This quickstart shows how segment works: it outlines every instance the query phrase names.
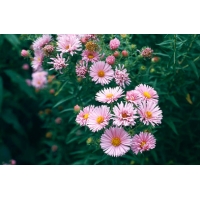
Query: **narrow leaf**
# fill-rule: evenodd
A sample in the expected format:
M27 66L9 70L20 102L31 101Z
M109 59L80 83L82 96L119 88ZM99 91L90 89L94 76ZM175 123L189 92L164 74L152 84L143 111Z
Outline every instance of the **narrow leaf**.
M173 122L170 118L166 118L162 120L167 124L168 124L168 125L174 132L175 133L178 135L178 133L175 126Z
M188 61L190 66L191 66L195 74L196 74L197 78L199 78L199 76L198 71L194 62L192 61Z
M70 96L60 101L56 104L52 107L54 108L63 103L77 96L75 95L71 95L73 96Z

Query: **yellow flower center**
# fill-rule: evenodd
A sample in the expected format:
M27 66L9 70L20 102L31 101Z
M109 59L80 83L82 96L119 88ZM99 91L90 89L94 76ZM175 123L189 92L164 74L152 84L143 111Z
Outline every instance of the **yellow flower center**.
M40 63L41 59L39 56L37 59Z
M102 70L101 69L98 73L99 78L100 77L104 77L105 76L105 72Z
M93 59L94 57L94 55L93 54L89 54L88 57L89 59Z
M88 113L84 114L83 117L84 119L88 119L89 115Z
M112 98L114 96L112 95L114 94L110 93L106 95L106 98Z
M131 97L131 100L134 101L134 97Z
M140 147L142 148L146 143L144 140L142 143L141 141Z
M152 113L150 111L146 111L146 117L148 118L152 118Z
M143 91L144 96L149 99L150 97L151 99L151 96L149 92L145 91L144 93Z
M87 50L92 51L93 51L93 52L97 50L98 46L97 44L91 41L90 41L88 42L87 42L85 46Z
M103 116L98 116L100 117L97 117L96 121L99 125L100 124L104 121L104 117Z
M120 138L116 137L114 137L111 142L114 147L115 145L115 147L120 145L121 143L121 142Z
M67 51L69 49L69 45L68 44L65 48Z
M122 118L127 118L129 115L126 114L128 113L123 112L122 114Z

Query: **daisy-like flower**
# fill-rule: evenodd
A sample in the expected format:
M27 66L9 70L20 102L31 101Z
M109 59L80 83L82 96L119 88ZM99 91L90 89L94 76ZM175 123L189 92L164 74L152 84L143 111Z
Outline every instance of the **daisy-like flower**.
M158 105L157 107L157 103L150 101L151 102L147 102L143 101L145 102L141 102L138 109L138 113L140 116L140 121L144 123L146 125L152 124L150 125L154 126L158 124L161 124L161 119L163 118L162 113L162 109L161 111Z
M54 70L61 72L59 73L63 73L61 71L64 67L65 69L68 64L65 63L69 60L67 58L67 61L65 61L66 59L62 57L63 55L63 54L62 52L59 56L58 53L56 58L49 58L54 62L48 62L48 64L53 64L53 68L52 68L49 70L56 69Z
M113 120L113 124L119 126L131 126L136 124L135 119L139 117L137 116L136 115L137 111L133 106L131 103L127 103L126 101L125 106L122 101L121 103L118 103L116 107L115 105L113 109L114 114L112 118Z
M85 74L86 74L88 70L88 68L87 64L88 66L87 62L85 62L81 60L79 63L78 65L77 63L76 69L76 73L78 77L80 77L85 78Z
M136 106L139 102L140 104L141 98L139 95L139 92L135 90L130 90L132 91L127 91L126 95L126 99L127 101L135 104Z
M104 89L100 91L96 94L96 100L100 102L107 103L111 103L117 100L121 97L122 97L123 92L122 88L118 87L114 88L110 88Z
M120 86L125 88L125 85L129 85L131 81L129 77L128 78L129 72L128 74L126 69L124 69L124 65L120 66L120 65L119 63L119 68L117 68L116 67L114 76L116 84Z
M31 82L32 86L34 86L36 88L43 88L47 82L47 74L49 74L45 71L36 71L38 72L34 72L32 75L32 84Z
M33 43L33 49L35 50L43 48L42 47L50 42L52 38L51 35L47 34L45 35L43 35L43 36L36 39Z
M82 57L82 60L85 60L86 62L90 62L89 61L93 63L99 61L100 59L100 55L96 52L94 51L84 50L82 54L81 53Z
M139 92L139 96L140 96L142 100L151 101L155 102L156 104L158 101L158 95L156 91L151 87L147 85L139 84L141 85L136 86L135 90Z
M123 155L129 151L131 144L132 139L131 138L127 132L122 128L114 127L109 128L111 129L106 129L104 133L101 137L100 144L101 147L105 153L111 156L118 157Z
M57 45L58 45L57 50L62 52L63 53L69 52L72 56L77 53L74 51L80 51L81 49L81 43L79 39L78 39L76 35L71 35L67 34L69 35L59 35L57 39L58 40Z
M81 126L86 126L88 118L90 114L94 109L95 107L93 105L89 105L91 106L88 106L84 108L82 108L84 109L80 111L76 118L76 122Z
M88 126L92 132L94 132L98 131L102 129L106 126L107 126L111 117L110 111L109 107L102 105L104 106L95 107L93 111L91 112L90 113L87 123Z
M34 69L36 71L40 69L41 69L42 64L44 56L44 54L42 50L35 50L34 55L35 53L33 60L31 64L32 64L32 66Z
M154 136L150 133L144 132L140 132L140 134L138 135L134 135L133 139L132 137L132 142L131 147L132 151L136 154L138 154L138 152L142 153L143 151L147 151L151 149L154 149L156 144L156 140Z
M99 83L102 85L108 84L112 80L114 75L114 71L112 70L111 66L103 61L99 61L95 63L91 66L90 71L90 76L92 77L92 81L96 82L96 84Z

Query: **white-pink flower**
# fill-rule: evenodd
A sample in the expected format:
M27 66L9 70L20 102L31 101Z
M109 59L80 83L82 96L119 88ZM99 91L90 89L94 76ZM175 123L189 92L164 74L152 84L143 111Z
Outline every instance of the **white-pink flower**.
M132 91L127 91L126 95L126 99L127 101L135 104L136 105L140 103L141 99L141 98L138 91L134 90L130 90Z
M113 120L113 124L119 126L131 126L136 124L135 119L139 117L135 114L137 114L137 110L133 107L133 104L125 102L127 103L123 104L123 102L119 103L118 102L117 106L114 106L113 109L114 114L112 118Z
M129 74L129 72L128 74L126 69L124 69L124 65L121 66L119 63L119 68L116 67L114 76L116 84L118 84L120 86L125 88L125 85L129 85L131 81L129 77L128 78Z
M111 129L106 129L104 133L101 137L100 144L101 147L105 153L111 156L118 157L123 155L129 151L130 149L131 142L132 140L128 133L122 128L114 127L109 128Z
M131 147L132 151L136 154L138 154L138 152L142 153L144 151L149 151L150 149L154 149L156 144L156 140L154 136L150 133L146 132L140 132L140 133L138 136L137 134L132 138L132 142Z
M34 55L35 54L33 59L32 63L31 63L33 68L34 68L35 71L40 70L41 70L43 60L44 56L44 54L42 50L37 49L37 50L34 51Z
M103 103L111 103L118 100L119 98L123 96L123 94L122 96L123 92L122 88L118 87L114 87L116 88L107 88L106 90L106 88L100 91L96 94L96 100Z
M90 76L92 77L92 81L97 82L95 83L100 83L102 85L108 84L112 80L114 75L114 71L112 70L111 66L103 61L99 61L95 63L90 67Z
M135 90L139 92L139 96L141 97L141 100L152 101L156 103L158 102L158 98L159 98L157 93L153 88L149 86L144 84L139 84L141 85L136 86Z
M81 53L82 57L82 61L83 60L87 62L89 62L89 61L93 63L99 61L100 59L100 55L96 52L94 51L84 50L82 54Z
M45 35L43 35L43 36L36 39L33 43L33 49L35 50L43 48L42 47L50 42L52 38L51 35L47 34Z
M34 86L36 88L43 88L47 82L47 74L49 74L45 71L37 71L33 73L32 76L32 86Z
M86 78L85 77L85 76L88 70L88 63L81 60L81 62L80 60L78 65L77 63L76 69L76 73L78 77Z
M140 116L140 121L144 123L146 125L152 124L150 125L154 126L158 124L161 124L161 119L163 118L162 114L162 110L160 110L159 106L156 105L158 104L152 101L144 101L142 102L141 102L138 109L138 113Z
M102 129L106 126L107 126L111 117L110 111L109 107L102 105L104 106L95 107L93 111L91 111L88 119L87 124L90 129L92 132L96 132Z
M120 41L116 38L111 40L109 46L110 44L110 49L113 50L117 49L119 47L120 43Z

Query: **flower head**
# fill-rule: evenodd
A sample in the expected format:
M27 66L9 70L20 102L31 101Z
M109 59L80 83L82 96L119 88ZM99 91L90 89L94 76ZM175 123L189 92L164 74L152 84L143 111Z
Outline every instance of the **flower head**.
M26 57L30 56L29 55L29 51L23 49L21 52L21 56Z
M85 76L88 70L88 63L81 60L79 63L78 65L77 63L76 69L76 73L78 77L86 78L85 77Z
M112 54L110 57L109 55L106 59L106 62L111 65L113 65L115 62L115 58Z
M44 54L42 50L35 50L35 55L31 64L32 64L32 66L36 71L41 69L42 64L44 56Z
M110 49L113 50L117 49L119 47L120 43L120 41L116 38L111 40L109 46L110 44Z
M114 127L109 128L111 129L106 129L104 133L101 137L101 141L100 145L104 152L109 155L112 156L116 157L121 156L128 152L130 148L131 142L132 140L128 133L122 128Z
M153 50L151 48L147 47L145 49L144 47L141 51L141 56L145 58L151 58L153 53Z
M81 53L82 57L82 60L85 60L86 62L90 62L89 61L93 63L99 61L100 57L100 55L96 52L94 51L84 50L82 54Z
M97 83L101 83L99 84L104 85L110 83L110 82L113 78L114 72L109 64L106 63L102 61L99 61L95 63L91 66L90 71L90 76L92 77L92 81L96 82Z
M35 50L43 48L42 47L50 42L52 38L51 35L47 34L45 35L44 35L41 37L40 37L33 42L33 49Z
M131 147L132 151L136 154L138 154L138 152L142 153L143 151L147 151L151 149L154 149L155 148L156 140L152 134L150 133L144 132L140 132L140 134L138 135L134 135L133 139L132 137L132 142Z
M135 104L136 105L141 101L141 97L139 96L139 92L135 90L130 90L132 91L127 91L126 95L126 99L127 101Z
M85 46L86 50L91 51L92 52L97 50L98 49L98 45L92 41L88 41L90 42L87 42Z
M45 71L37 71L33 73L32 76L32 85L36 88L43 88L47 82L47 74L49 74Z

